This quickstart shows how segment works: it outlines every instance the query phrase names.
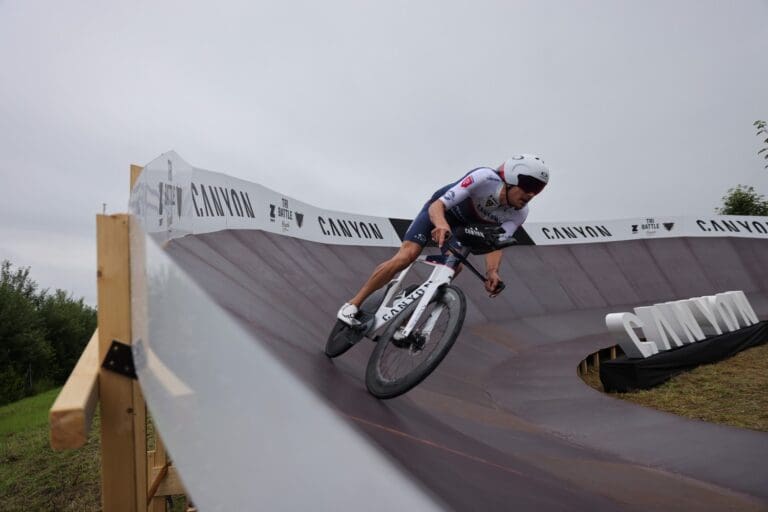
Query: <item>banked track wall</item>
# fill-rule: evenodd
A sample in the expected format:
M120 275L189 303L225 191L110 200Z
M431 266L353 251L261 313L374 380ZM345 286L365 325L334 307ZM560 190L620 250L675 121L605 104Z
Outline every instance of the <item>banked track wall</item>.
M219 177L189 167L171 153L149 164L132 198L132 208L164 249L148 244L146 273L148 324L145 339L136 344L140 378L150 407L193 499L201 505L269 503L288 510L302 492L313 499L312 507L331 510L361 499L374 508L390 508L403 498L380 486L376 495L353 496L367 485L358 477L373 468L379 483L392 481L391 470L416 485L404 499L459 510L663 510L686 507L698 510L766 510L768 501L768 435L693 421L615 400L586 387L576 375L576 366L585 355L616 343L605 334L604 314L639 305L736 289L745 291L761 319L768 317L768 246L764 237L667 236L673 231L650 233L658 222L637 222L638 239L612 242L519 246L505 252L502 274L509 287L498 299L488 299L474 280L462 275L457 281L468 297L468 314L460 340L438 370L418 388L398 399L381 403L367 394L362 378L372 344L365 342L333 362L321 353L338 305L350 296L377 263L389 256L399 239L381 227L382 239L324 241L298 238L297 212L305 219L342 219L345 214L318 211L283 196L250 202L265 224L251 230L224 216L219 230L205 217L206 229L198 229L187 219L202 210L183 210L192 185ZM283 389L302 382L311 398L297 411L286 406ZM231 318L249 335L244 342L235 331L217 332L213 318ZM308 480L308 466L340 485L331 494L325 484ZM289 370L277 380L268 370L272 354ZM387 469L379 469L377 456L356 448L361 439L377 448ZM326 418L327 409L342 420L332 440L327 437L336 425ZM386 219L365 218L359 221L386 227ZM735 219L713 218L702 225L710 226ZM229 486L210 476L223 471Z

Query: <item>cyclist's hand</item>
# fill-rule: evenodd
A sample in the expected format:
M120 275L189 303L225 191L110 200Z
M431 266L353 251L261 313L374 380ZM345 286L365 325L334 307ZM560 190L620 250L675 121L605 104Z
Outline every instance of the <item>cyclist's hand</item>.
M437 226L431 231L432 238L437 244L438 247L442 247L446 241L450 238L451 234L450 227L446 224L441 226Z
M497 289L499 284L501 281L500 277L497 271L493 270L486 273L485 289L490 295L490 297L495 297L498 293Z

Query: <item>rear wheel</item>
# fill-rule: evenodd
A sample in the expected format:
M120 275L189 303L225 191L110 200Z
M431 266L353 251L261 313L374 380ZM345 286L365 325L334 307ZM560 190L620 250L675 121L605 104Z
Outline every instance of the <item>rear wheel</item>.
M325 349L325 354L330 358L334 358L343 354L362 339L366 330L364 326L356 327L351 327L342 321L337 320L328 338ZM369 321L375 314L391 284L379 291L377 296L373 295L363 303L360 309L360 313L361 321ZM393 301L414 291L418 286L413 284L408 286L393 298Z
M330 358L334 358L343 354L348 350L362 338L364 334L363 329L356 329L351 327L340 320L337 320L328 338L325 349L325 354Z
M392 320L380 339L369 360L366 373L366 385L370 393L379 398L386 399L398 396L410 390L426 378L440 363L450 350L462 327L466 309L466 301L460 289L447 285L438 290L421 316L413 331L407 338L397 339L396 333L405 325L418 304L414 303Z

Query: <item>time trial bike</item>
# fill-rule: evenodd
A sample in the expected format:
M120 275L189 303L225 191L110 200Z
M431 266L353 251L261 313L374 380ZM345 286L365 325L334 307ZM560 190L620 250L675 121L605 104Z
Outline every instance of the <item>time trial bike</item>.
M325 349L326 355L331 358L340 356L365 337L377 343L368 361L365 380L368 391L378 398L386 399L398 396L410 390L430 375L450 351L462 327L466 311L466 299L460 288L451 284L459 266L463 264L484 283L487 279L466 259L471 254L483 254L516 244L513 238L499 242L499 235L504 232L497 226L468 226L455 229L452 237L446 243L441 255L421 256L383 288L370 296L359 308L358 318L360 325L351 327L338 319L328 338ZM435 267L424 283L404 286L405 278L417 262ZM495 296L505 288L501 281L491 295Z

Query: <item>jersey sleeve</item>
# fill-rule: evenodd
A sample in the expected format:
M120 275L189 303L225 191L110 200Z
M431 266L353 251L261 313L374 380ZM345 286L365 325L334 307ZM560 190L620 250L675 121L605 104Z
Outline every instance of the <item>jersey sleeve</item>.
M489 178L488 173L494 173L493 169L479 168L469 173L452 187L446 191L439 200L443 202L446 208L449 209L459 204L470 197L471 191Z

